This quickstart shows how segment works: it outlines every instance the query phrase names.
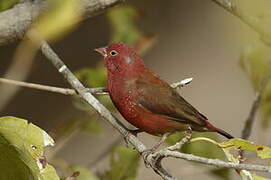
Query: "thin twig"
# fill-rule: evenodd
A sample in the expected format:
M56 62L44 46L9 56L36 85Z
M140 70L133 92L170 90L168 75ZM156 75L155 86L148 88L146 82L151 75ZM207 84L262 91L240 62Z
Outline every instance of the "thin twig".
M19 81L3 78L0 78L0 83L5 83L11 85L17 86L34 89L52 92L54 93L58 93L66 95L77 95L76 91L73 89L67 88L63 88L51 86L44 85L33 83L31 83ZM88 91L93 94L101 95L108 94L108 93L105 87L97 87L95 88L86 88L86 91ZM171 86L174 88L180 88L188 84L192 81L193 78L187 78L179 82L174 83L173 82Z
M66 95L73 95L77 94L75 90L66 88L61 88L57 87L49 86L38 84L23 82L9 79L1 78L0 79L0 83L6 83L6 84L18 86L28 88L40 90L52 92L59 93Z
M241 138L246 140L250 137L252 129L252 126L255 119L256 114L260 104L261 97L261 93L259 92L257 92L254 100L250 111L249 114L249 115L245 122L244 129L243 127Z
M160 158L170 157L182 159L186 160L191 161L197 162L209 165L212 165L217 167L221 167L238 169L254 171L258 171L271 173L271 167L267 166L258 165L246 164L241 164L229 162L227 162L217 159L211 159L197 156L190 154L183 153L176 151L172 151L164 149L161 150L153 154L149 155L150 157L149 156L150 161L155 161L155 159Z
M33 83L30 83L13 80L10 79L0 78L0 83L5 83L11 85L20 86L22 87L34 89L46 91L63 94L66 95L77 95L76 91L73 89L66 88L62 88L50 86ZM106 93L106 91L104 87L99 87L95 88L88 88L87 91L94 94L102 94Z

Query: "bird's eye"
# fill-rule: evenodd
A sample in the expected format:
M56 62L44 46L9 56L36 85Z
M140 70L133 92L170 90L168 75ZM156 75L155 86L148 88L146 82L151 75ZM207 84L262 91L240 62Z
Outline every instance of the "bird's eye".
M110 52L111 57L112 56L116 56L118 54L117 51L113 50L111 51Z

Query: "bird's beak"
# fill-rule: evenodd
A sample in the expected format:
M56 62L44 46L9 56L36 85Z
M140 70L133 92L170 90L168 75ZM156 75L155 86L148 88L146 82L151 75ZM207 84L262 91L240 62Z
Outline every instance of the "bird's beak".
M106 57L107 56L106 47L103 47L99 48L93 49L104 57Z

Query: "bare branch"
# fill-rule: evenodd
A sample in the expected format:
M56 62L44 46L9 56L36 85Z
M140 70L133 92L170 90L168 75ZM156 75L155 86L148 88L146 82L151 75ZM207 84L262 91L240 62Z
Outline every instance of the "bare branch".
M253 123L255 119L256 114L260 104L261 97L261 93L259 92L257 92L254 100L248 117L245 122L244 128L243 128L241 137L242 139L246 139L246 140L250 137Z
M166 149L163 149L153 154L150 154L148 158L150 162L151 161L156 161L157 159L161 159L161 160L166 157L170 157L182 159L201 163L211 165L218 167L232 168L237 169L247 170L254 171L258 171L271 173L271 167L267 166L258 165L246 164L242 164L227 162L221 160L215 159L211 159L197 156L190 154L183 153L175 151L171 151Z
M56 87L38 84L19 81L4 78L0 78L0 83L5 83L11 85L28 88L46 91L63 94L66 95L77 95L76 91L73 89ZM108 93L105 87L98 87L96 88L86 88L86 92L87 91L93 94L101 95L108 94ZM174 88L180 88L189 83L190 83L192 78L188 78L176 83L173 83L171 86ZM191 80L188 83L187 79Z
M23 38L25 33L30 26L34 20L41 12L46 10L48 0L37 0L33 1L24 1L21 3L19 3L12 8L8 10L4 11L0 13L0 45L2 45L10 43ZM124 1L122 0L78 0L81 6L77 11L83 11L86 18L91 17L98 14L102 12L106 9Z
M31 83L24 82L13 80L2 78L0 78L0 82L2 83L6 83L6 84L18 86L23 87L34 89L42 90L52 92L59 93L67 95L75 95L76 93L76 91L72 89L64 88L55 87L43 85Z
M66 95L77 95L76 91L73 89L66 88L62 88L50 86L38 84L32 83L23 82L19 81L2 78L0 78L0 83L6 83L6 84L18 86L28 88L40 90L46 91L63 94ZM93 94L102 94L106 93L106 91L104 87L101 87L97 88L89 88L86 90Z

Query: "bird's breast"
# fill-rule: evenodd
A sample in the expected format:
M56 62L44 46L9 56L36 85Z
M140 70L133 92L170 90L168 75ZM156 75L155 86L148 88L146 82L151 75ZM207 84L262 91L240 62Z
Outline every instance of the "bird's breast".
M136 116L135 107L136 109L135 89L132 84L132 80L126 81L121 79L117 79L119 80L109 81L107 83L110 96L112 101L117 108L123 116L132 118Z

